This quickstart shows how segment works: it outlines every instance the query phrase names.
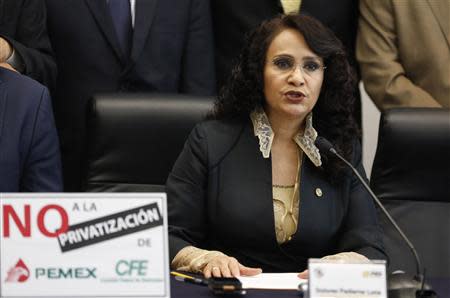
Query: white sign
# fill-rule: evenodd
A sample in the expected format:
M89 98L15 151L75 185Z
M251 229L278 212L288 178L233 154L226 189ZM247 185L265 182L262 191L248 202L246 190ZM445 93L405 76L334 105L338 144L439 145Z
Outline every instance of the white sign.
M166 201L166 193L120 194L94 194L90 193L70 194L65 193L51 194L38 194L0 194L0 256L0 297L60 297L64 296L77 297L113 296L118 297L170 297L168 251L168 239Z
M373 261L370 263L345 263L337 261L314 259L309 259L309 298L353 297L387 298L386 281L386 266L385 261Z

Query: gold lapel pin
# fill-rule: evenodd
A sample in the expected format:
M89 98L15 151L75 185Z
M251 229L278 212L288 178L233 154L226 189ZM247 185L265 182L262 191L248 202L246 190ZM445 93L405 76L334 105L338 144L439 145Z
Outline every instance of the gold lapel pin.
M323 193L321 189L320 188L316 188L315 191L316 196L320 198L321 197L323 196Z

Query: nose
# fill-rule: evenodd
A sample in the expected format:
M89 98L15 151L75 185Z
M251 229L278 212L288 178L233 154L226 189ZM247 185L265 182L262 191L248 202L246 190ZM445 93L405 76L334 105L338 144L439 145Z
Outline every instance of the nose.
M301 68L301 66L298 66L294 68L289 75L288 80L289 83L294 85L297 86L301 86L305 84L305 76Z

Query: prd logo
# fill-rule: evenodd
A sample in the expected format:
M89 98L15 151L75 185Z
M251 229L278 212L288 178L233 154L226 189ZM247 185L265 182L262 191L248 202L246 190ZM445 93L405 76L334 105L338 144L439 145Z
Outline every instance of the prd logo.
M29 279L30 273L28 268L25 264L20 258L19 260L14 267L13 267L8 271L7 276L5 280L5 282L18 282L22 283Z

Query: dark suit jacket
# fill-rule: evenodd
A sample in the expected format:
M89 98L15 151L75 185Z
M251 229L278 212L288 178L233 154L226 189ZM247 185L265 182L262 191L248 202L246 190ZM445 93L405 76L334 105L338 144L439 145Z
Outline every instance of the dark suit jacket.
M218 250L237 258L243 265L262 267L264 271L302 271L307 267L307 258L318 257L352 250L371 258L386 258L383 249L380 231L373 202L359 182L348 173L339 186L334 186L328 182L322 170L314 166L307 158L303 159L300 182L300 201L299 228L290 241L281 245L277 244L275 231L272 192L272 180L271 159L264 159L259 150L258 138L254 136L252 123L242 124L235 124L218 121L209 121L198 125L192 132L167 181L169 224L170 254L172 259L184 246L191 245L203 248ZM352 162L363 174L360 146L355 146ZM321 188L323 197L316 197L316 188Z
M31 79L0 67L0 192L45 192L62 191L62 185L61 166L58 141L49 94L45 87Z
M209 1L199 0L137 0L133 40L131 57L125 57L121 51L115 33L112 21L105 0L47 0L49 33L56 56L59 71L55 101L57 122L62 140L63 159L65 176L71 180L68 191L79 190L81 154L84 143L86 102L94 93L107 92L161 92L209 95L215 93L215 83L212 32L209 7Z
M219 87L223 86L244 44L245 36L248 32L255 28L264 20L270 19L278 14L284 13L279 0L212 0L211 5L215 41L216 70ZM300 12L314 17L332 30L343 43L349 53L350 61L356 66L355 51L355 47L358 17L358 0L302 0L301 8Z
M56 80L56 66L46 28L46 17L45 2L42 0L0 0L0 36L6 39L12 46L16 52L21 58L25 68L23 74L27 75L45 85L49 88L53 88Z

